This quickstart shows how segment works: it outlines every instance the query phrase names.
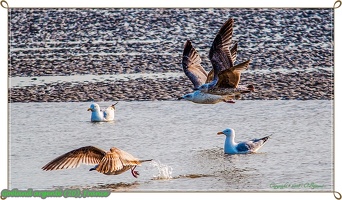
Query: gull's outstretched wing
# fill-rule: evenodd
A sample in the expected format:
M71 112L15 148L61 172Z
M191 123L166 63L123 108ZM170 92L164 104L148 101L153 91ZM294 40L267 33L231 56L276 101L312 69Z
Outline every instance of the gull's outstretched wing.
M219 72L229 68L233 66L232 54L231 53L230 47L232 43L233 25L233 18L229 18L220 29L215 38L212 44L209 54L209 58L213 65L213 67L218 67ZM218 66L214 66L214 63L220 64L222 64Z
M213 83L217 81L218 77L218 75L220 72L230 68L233 67L233 57L230 48L233 30L233 19L231 18L230 17L220 29L215 38L210 49L209 56L209 58L212 64L213 68L213 70L209 73L208 78L206 81L207 83L212 81ZM236 57L237 46L232 48L235 53L235 59Z
M96 147L90 146L85 146L87 147L82 147L71 151L60 156L56 158L41 168L44 170L52 170L63 169L74 168L79 167L80 164L87 164L89 165L94 164L98 164L106 154L107 153L103 150Z
M236 60L237 56L237 49L238 45L236 42L235 44L230 50L232 59L232 63L234 64ZM212 81L214 77L214 69L212 69L209 73L207 78L206 83L208 83ZM220 77L220 72L219 75Z
M237 49L238 45L236 42L235 44L230 50L232 59L232 63L234 64L236 60L237 56Z
M187 40L184 47L183 56L182 62L183 70L186 75L194 85L194 88L197 88L203 84L204 84L207 78L207 73L201 65L201 59L197 52L193 47L191 43L191 41Z

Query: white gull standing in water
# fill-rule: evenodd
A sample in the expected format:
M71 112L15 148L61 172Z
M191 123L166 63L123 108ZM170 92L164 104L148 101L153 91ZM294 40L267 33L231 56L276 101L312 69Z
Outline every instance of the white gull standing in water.
M254 91L254 87L251 85L247 86L243 85L238 86L241 72L248 68L249 60L235 66L234 65L237 53L237 43L231 48L232 41L231 41L233 29L233 19L229 18L221 28L213 41L209 54L209 58L214 68L208 74L201 65L201 59L189 40L185 43L182 62L183 70L186 75L192 82L195 90L200 90L183 96L179 99L185 99L197 103L212 104L222 102L235 103L231 99L239 98L241 94Z
M114 120L115 112L115 106L118 102L110 106L103 111L101 110L99 105L95 103L91 104L90 108L88 108L88 111L91 111L91 121L94 122L105 122L112 121Z
M234 140L235 140L235 133L234 129L228 128L221 132L216 133L219 135L223 134L227 136L226 137L224 148L224 153L229 154L239 154L254 153L258 151L268 140L270 137L271 136L267 136L259 139L253 139L248 141L236 143Z
M95 170L106 175L117 175L122 173L130 169L133 176L137 179L139 173L134 169L143 162L152 161L152 159L146 160L140 160L136 158L130 154L124 151L117 148L113 147L107 152L99 148L92 146L86 146L71 151L64 154L56 158L45 165L41 168L46 171L62 169L76 168L80 166L80 164L97 165L89 170L90 171Z

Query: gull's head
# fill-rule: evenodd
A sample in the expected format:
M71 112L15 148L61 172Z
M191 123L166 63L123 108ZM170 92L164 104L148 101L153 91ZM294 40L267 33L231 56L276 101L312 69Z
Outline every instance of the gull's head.
M199 87L198 86L198 90L202 91L203 92L208 92L209 88L209 83L205 84L204 84Z
M95 112L100 110L100 106L98 104L94 103L90 105L90 108L88 108L88 112L89 111Z
M226 135L226 137L230 137L235 135L235 133L234 129L228 128L222 131L217 133L217 135L221 135L222 134Z

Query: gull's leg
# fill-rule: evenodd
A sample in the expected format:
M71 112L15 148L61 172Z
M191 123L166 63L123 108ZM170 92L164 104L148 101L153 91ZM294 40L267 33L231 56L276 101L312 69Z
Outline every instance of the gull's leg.
M134 177L137 178L138 178L138 175L141 175L137 172L139 171L135 171L133 170L137 167L135 166L131 168L131 172Z

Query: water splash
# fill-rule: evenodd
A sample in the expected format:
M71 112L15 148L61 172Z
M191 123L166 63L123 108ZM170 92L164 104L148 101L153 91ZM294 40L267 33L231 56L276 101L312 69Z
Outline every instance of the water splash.
M154 180L167 180L172 179L172 177L171 175L173 170L172 167L169 166L161 163L158 161L153 160L151 163L152 166L157 168L158 172L158 175L154 176L153 177Z

